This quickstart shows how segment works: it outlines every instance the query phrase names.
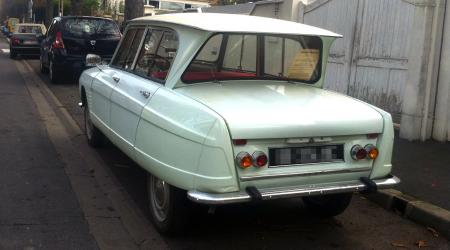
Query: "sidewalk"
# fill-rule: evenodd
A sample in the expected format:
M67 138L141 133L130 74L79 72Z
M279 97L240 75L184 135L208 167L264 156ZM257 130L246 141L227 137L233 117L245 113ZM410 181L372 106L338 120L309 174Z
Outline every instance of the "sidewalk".
M48 137L47 132L26 88L25 83L15 66L14 62L9 59L8 54L0 52L0 122L0 249L97 249L98 247L90 231L82 210L67 176L64 171L64 165Z
M430 140L425 142L411 142L399 138L397 133L394 145L394 149L392 162L393 166L393 174L399 177L402 182L395 189L424 201L429 202L445 209L450 210L450 143L442 143Z

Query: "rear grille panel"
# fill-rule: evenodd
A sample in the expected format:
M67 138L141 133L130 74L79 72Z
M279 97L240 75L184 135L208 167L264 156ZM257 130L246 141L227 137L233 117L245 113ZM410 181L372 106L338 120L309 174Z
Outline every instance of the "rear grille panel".
M340 162L344 161L344 145L321 145L319 146L288 147L282 148L269 148L269 167L277 167L293 165L310 164L320 163L335 162Z

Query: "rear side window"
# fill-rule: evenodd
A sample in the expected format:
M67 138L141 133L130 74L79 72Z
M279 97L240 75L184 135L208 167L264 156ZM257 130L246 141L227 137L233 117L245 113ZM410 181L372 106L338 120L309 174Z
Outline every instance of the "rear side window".
M95 39L113 37L120 37L120 32L118 26L114 22L110 20L99 19L79 18L74 18L68 19L64 22L63 28L65 35L73 37L82 38Z
M126 70L131 70L132 65L133 63L144 33L144 27L139 29L130 29L125 35L116 55L112 61L111 65Z
M178 39L174 31L167 30L150 30L147 34L140 52L134 69L135 73L141 76L159 81L164 81L166 78L169 70L175 57L178 47Z

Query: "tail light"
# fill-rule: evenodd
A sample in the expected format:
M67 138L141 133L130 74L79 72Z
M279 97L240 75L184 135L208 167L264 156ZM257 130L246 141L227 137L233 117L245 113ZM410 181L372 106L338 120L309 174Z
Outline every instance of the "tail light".
M58 31L56 34L56 38L53 44L53 48L56 49L64 49L65 47L63 42L62 35L61 31Z
M364 148L367 153L367 159L371 159L373 160L377 158L379 154L379 152L377 148L375 148L377 147L371 144L369 144L364 147Z
M246 168L251 167L253 164L253 160L252 156L248 153L246 152L240 152L236 157L236 162L240 167L245 169Z
M367 151L362 146L358 145L354 145L351 150L351 157L355 160L361 160L366 158L367 156Z
M13 38L12 40L12 44L14 45L18 45L22 42L17 38Z
M254 152L252 156L253 156L253 165L256 167L262 167L266 165L268 161L268 159L265 153L261 151L258 151Z

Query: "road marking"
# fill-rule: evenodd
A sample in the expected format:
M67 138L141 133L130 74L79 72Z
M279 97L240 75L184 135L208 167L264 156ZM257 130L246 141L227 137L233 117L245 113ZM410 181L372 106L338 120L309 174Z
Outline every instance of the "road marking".
M24 79L28 90L33 101L36 105L39 113L43 120L50 138L61 158L66 163L65 170L83 210L91 232L95 238L101 249L115 248L132 249L136 246L140 248L168 249L168 248L161 236L157 233L148 220L129 195L121 186L110 169L98 160L98 155L87 147L83 137L77 136L84 134L80 128L57 98L40 78L34 72L30 65L25 61L15 61L16 65ZM115 210L113 217L107 216L93 210L93 204L96 210L110 203ZM119 232L115 231L117 227L116 220L121 224ZM90 171L94 171L94 178L90 178ZM96 200L90 200L92 196L97 196ZM130 239L125 237L124 233L129 235ZM114 246L110 244L115 241ZM92 186L92 182L97 184ZM129 244L133 242L135 246Z
M4 53L10 53L10 49L2 49L0 50Z

